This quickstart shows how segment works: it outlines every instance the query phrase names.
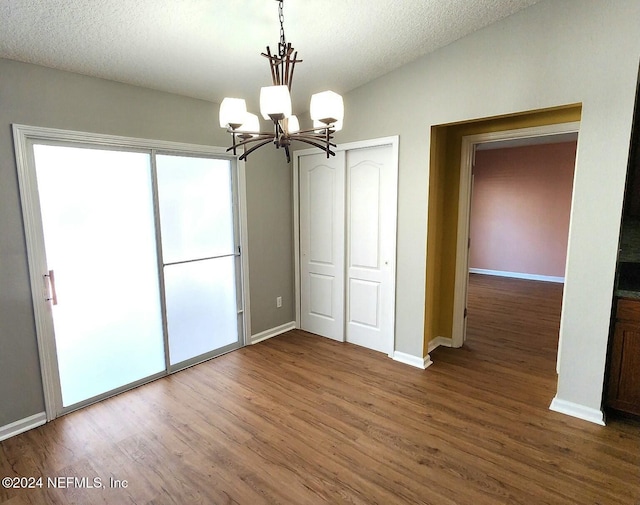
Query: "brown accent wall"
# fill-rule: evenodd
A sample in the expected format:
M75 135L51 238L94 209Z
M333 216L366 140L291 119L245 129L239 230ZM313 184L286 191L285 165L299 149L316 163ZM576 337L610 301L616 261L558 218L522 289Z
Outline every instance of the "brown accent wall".
M471 242L469 268L558 277L564 277L575 160L577 141L535 145L476 151L470 225Z

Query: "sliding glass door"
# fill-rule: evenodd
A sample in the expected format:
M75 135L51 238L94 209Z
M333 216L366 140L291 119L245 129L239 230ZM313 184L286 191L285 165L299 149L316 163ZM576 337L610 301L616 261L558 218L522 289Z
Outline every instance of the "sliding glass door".
M236 274L239 255L234 214L232 164L227 160L169 155L156 155L156 163L162 243L162 250L170 365L172 369L184 367L214 354L219 354L239 345L239 318Z
M148 154L50 145L34 145L34 153L48 271L44 274L53 320L63 408L79 403L163 372L165 368L164 344L157 263L150 159Z
M241 346L242 342L241 277L236 190L232 161L223 158L157 153L151 150L119 150L89 145L33 142L32 162L37 188L35 213L39 214L46 267L39 273L51 325L59 387L57 413L62 413Z

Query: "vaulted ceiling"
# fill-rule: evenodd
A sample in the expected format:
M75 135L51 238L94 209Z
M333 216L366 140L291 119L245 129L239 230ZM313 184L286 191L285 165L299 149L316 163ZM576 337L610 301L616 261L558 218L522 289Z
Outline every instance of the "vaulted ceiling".
M275 50L279 39L278 4L272 0L5 0L0 3L0 57L17 60L218 102L225 96L241 96L256 105L260 86L271 84L267 61L259 55L268 45ZM298 111L307 110L310 93L328 89L345 93L406 63L533 4L539 0L284 0L284 24L287 41L292 43L304 62L297 66L293 86L293 101Z

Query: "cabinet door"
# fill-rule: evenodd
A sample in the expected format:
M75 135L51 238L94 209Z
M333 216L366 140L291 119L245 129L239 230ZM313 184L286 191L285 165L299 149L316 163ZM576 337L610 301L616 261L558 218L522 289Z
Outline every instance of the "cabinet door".
M612 351L611 374L608 395L608 403L612 408L640 415L640 323L622 322L618 321L615 327Z

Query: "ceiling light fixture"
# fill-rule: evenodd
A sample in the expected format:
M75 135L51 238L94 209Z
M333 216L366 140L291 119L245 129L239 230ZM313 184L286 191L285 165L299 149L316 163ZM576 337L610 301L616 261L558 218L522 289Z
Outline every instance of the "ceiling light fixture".
M225 97L221 104L219 114L220 126L232 134L233 145L226 150L236 155L238 147L243 147L244 152L239 159L244 161L250 153L271 142L278 148L284 148L288 163L290 159L290 145L294 140L310 144L326 152L328 158L336 153L330 149L337 146L332 142L334 133L342 128L344 112L343 100L340 95L331 91L326 91L312 95L310 103L310 115L313 122L313 129L300 130L298 119L292 112L290 93L295 64L303 61L297 59L297 53L290 43L286 42L284 31L283 0L276 0L279 4L280 38L277 55L271 53L269 46L266 53L261 53L269 62L273 86L261 87L260 98L260 112L264 119L273 121L274 132L260 132L259 116L247 112L245 99Z

